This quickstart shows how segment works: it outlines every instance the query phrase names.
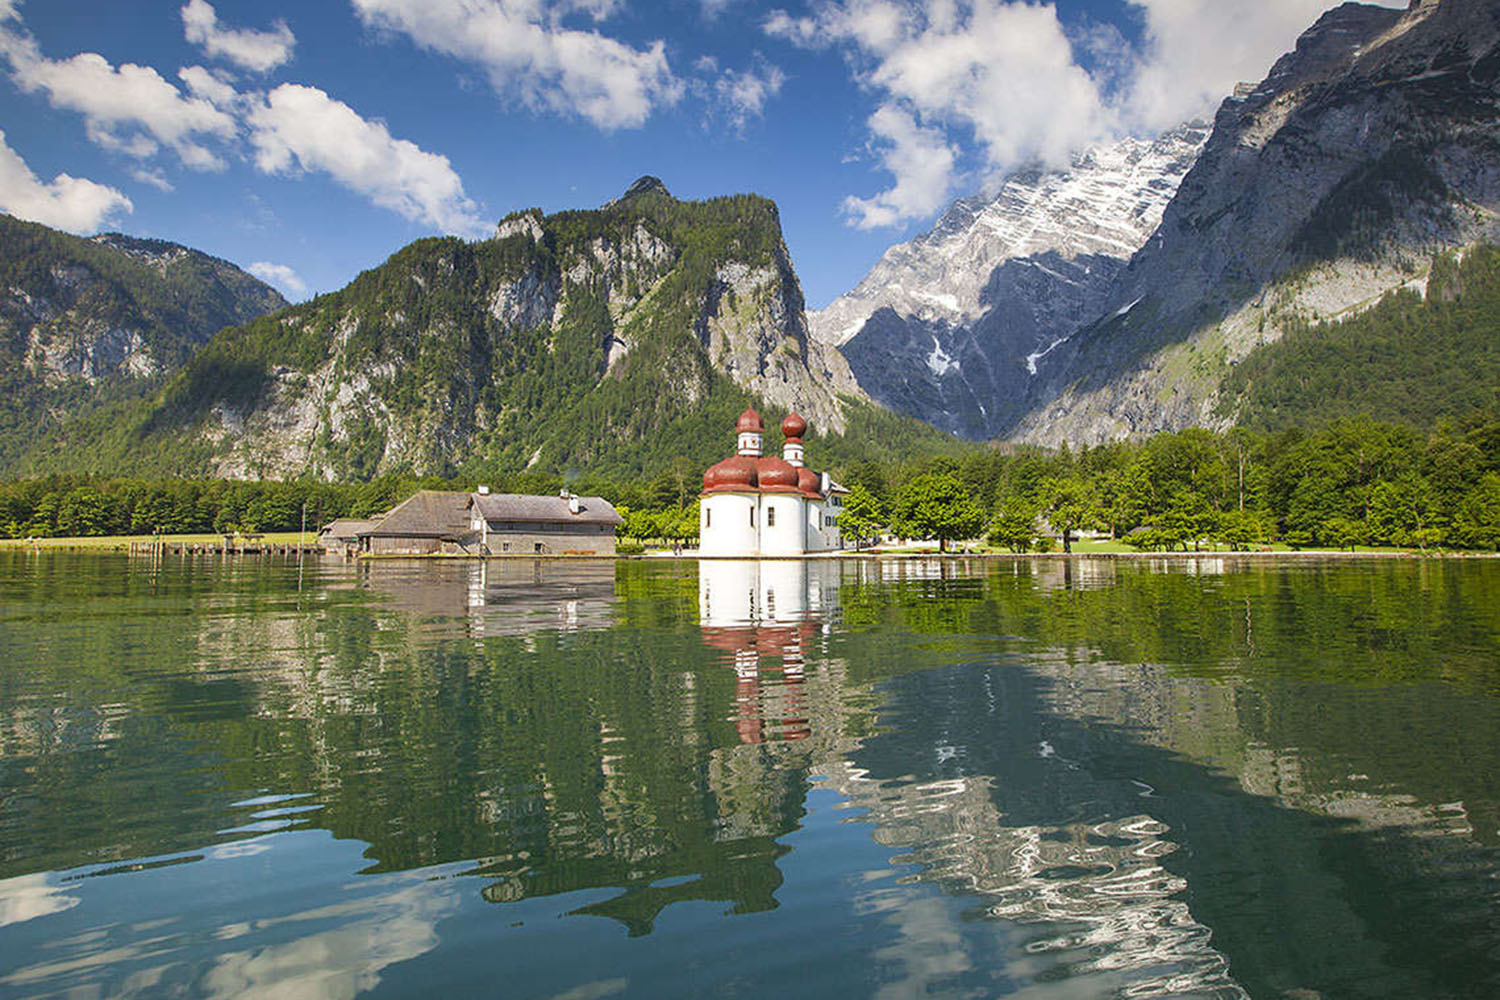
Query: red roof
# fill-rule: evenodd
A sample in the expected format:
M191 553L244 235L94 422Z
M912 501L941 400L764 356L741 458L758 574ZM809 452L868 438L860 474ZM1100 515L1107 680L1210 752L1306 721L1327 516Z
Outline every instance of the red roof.
M791 413L782 421L781 428L784 437L789 441L800 441L808 426L806 420L796 413Z
M798 469L778 456L765 456L756 460L758 485L762 492L796 492L798 488Z
M741 433L748 432L762 433L764 426L760 414L753 408L747 408L740 416L737 423L737 431Z
M734 456L713 465L706 471L703 481L705 492L753 491L758 488L758 480L757 459L746 456Z

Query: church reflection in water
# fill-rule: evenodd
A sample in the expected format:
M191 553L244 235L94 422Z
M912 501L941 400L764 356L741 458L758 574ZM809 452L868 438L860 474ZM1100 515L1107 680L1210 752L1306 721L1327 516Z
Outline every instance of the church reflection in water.
M807 659L813 642L830 630L837 616L840 567L835 562L794 559L778 560L702 560L699 564L699 610L704 644L721 652L736 675L736 729L743 744L760 744L769 740L798 741L811 736L806 686Z

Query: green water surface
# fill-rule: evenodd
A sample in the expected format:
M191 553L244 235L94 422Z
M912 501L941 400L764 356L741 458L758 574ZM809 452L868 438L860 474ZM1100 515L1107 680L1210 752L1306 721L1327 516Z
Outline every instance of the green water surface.
M0 553L0 996L449 997L1021 997L1492 998L1500 995L1500 560L949 560L786 562L348 562Z

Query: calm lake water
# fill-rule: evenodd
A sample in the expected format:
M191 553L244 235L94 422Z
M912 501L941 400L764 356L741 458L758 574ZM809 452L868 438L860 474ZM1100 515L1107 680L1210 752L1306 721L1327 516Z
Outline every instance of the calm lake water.
M586 1000L619 997L1463 997L1500 997L1500 561L968 560L811 563L386 563L129 560L121 556L0 554L0 996L484 996Z

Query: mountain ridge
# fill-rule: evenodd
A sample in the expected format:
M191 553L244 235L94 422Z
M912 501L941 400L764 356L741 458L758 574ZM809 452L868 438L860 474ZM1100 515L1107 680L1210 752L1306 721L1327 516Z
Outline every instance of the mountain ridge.
M471 243L454 237L419 239L339 290L217 334L155 397L53 443L72 463L41 458L24 471L116 469L129 457L154 475L213 474L233 478L363 479L390 473L451 475L459 470L593 471L623 476L722 456L725 430L745 406L801 411L821 435L843 435L853 411L869 426L942 444L939 431L897 424L870 412L839 353L807 336L802 294L772 201L740 194L696 202L678 201L650 177L600 209L514 212L500 221L494 237Z
M1121 275L1099 319L1050 355L1025 400L1026 415L1006 434L1011 440L1048 445L1093 443L1191 426L1224 427L1234 421L1237 407L1221 395L1231 369L1289 328L1359 310L1400 287L1423 289L1435 255L1500 238L1500 178L1490 166L1500 150L1497 91L1500 80L1500 9L1482 0L1421 0L1403 10L1348 3L1325 13L1257 86L1239 92L1220 105L1212 137L1165 212L1160 229Z
M1193 121L1150 139L1127 138L1076 155L1067 169L1024 168L1005 177L994 194L957 199L927 233L889 249L853 290L808 318L814 337L840 346L862 388L885 406L977 441L997 436L1016 418L1009 401L1022 399L1036 360L1100 308L1114 277L1154 230L1162 212L1208 135L1207 124Z
M287 306L278 291L226 260L172 242L110 233L84 238L0 214L0 470L53 429L105 405L140 395L180 368L219 329Z

